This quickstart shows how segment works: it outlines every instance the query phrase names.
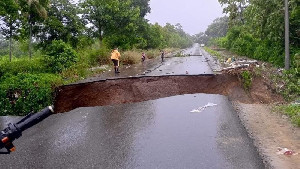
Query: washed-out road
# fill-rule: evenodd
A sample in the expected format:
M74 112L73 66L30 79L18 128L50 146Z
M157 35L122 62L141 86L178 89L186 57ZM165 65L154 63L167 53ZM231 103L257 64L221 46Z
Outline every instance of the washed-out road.
M111 169L156 168L160 169L171 168L199 168L208 169L212 168L233 169L255 169L264 168L263 162L231 104L226 96L200 93L181 95L140 102L93 107L81 107L68 112L53 115L31 128L23 132L23 136L14 142L17 150L10 154L0 154L0 164L1 168L105 168ZM155 76L212 74L214 73L200 46L196 44L192 48L182 51L191 56L185 57L174 57L168 58L162 63L158 60L150 63L142 64L128 68L123 68L124 72L116 77L111 71L101 76L88 79L90 82L105 78L104 75L109 78L123 78L127 76ZM22 117L0 117L0 127L4 128L7 122L15 122Z

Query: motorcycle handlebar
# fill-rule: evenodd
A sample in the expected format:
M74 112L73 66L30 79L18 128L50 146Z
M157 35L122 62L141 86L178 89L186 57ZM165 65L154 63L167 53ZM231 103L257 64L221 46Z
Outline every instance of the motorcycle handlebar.
M17 139L21 136L23 131L31 127L40 122L46 118L54 113L54 111L53 106L48 106L39 112L34 114L32 113L29 114L16 123L12 124L13 123L9 123L7 128L6 128L0 132L0 149L5 148L7 149L8 153L13 151L16 149L15 148L12 143L15 139Z
M18 122L17 121L16 126L19 130L23 131L31 127L40 122L49 116L54 113L53 107L52 106L48 106L39 112L34 114L31 113L24 118Z

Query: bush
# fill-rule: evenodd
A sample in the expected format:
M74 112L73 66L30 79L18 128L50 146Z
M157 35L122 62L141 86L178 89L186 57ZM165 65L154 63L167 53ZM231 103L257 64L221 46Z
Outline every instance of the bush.
M14 59L10 62L8 59L4 59L0 60L0 77L3 76L5 75L3 74L8 74L15 75L19 73L29 73L46 72L47 70L46 65L43 59L44 58L38 57L40 58L36 58L29 60L31 59L27 58Z
M136 50L134 51L127 51L122 54L121 53L121 58L120 58L122 63L125 64L135 64L141 62L141 58L142 52L136 51Z
M148 59L152 59L157 57L160 56L160 50L154 49L150 49L152 50L148 50L145 52Z
M80 63L86 62L84 63L86 63L91 67L110 63L110 50L102 43L101 45L99 41L97 41L89 47L82 49L79 53L80 58L79 56Z
M209 41L209 44L214 45L215 44L219 46L219 47L226 48L228 45L229 47L228 43L228 39L225 37L221 37L223 38L211 39L213 40Z
M239 36L241 32L241 28L239 27L232 27L228 32L226 36L227 40L227 42L225 48L227 49L231 49L232 47L233 41L234 43Z
M66 69L60 74L64 80L64 84L67 84L75 82L79 80L81 80L92 74L92 72L88 70L89 66L87 63L83 62L78 62L80 63L75 64L70 67Z
M296 98L300 97L300 70L296 68L295 68L284 72L282 77L281 78L285 85L281 92L286 99L288 100L292 100Z
M11 76L4 79L0 85L0 111L1 109L0 115L24 115L29 113L33 111L35 112L40 110L48 105L51 105L53 101L54 88L60 84L62 84L62 80L59 76L51 74L35 74L21 73L15 76Z
M51 71L54 72L60 73L61 72L65 69L68 68L72 65L77 62L78 58L77 53L76 51L72 49L72 47L61 40L56 40L52 42L52 43L46 50L47 55L45 57L46 64L50 67Z
M248 71L243 71L241 74L243 86L246 91L249 91L251 87L252 83L252 74Z
M300 70L300 49L299 52L298 52L294 55L292 55L292 66L295 68Z
M254 56L254 52L256 48L257 44L257 40L253 38L253 37L250 33L242 32L239 36L232 44L232 50L238 54L243 55L245 55L249 57L253 57Z
M88 57L89 59L89 65L93 66L105 64L108 64L110 60L110 51L105 47L103 47L99 49L91 49Z

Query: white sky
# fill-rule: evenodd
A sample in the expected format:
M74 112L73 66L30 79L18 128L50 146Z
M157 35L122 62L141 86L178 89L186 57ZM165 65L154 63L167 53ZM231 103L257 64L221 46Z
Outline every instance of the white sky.
M218 1L219 0L150 0L151 13L146 16L150 23L157 23L163 26L167 23L175 24L180 23L185 31L186 32L192 35L205 31L208 25L210 25L216 17L221 17L226 15L222 13L222 8Z

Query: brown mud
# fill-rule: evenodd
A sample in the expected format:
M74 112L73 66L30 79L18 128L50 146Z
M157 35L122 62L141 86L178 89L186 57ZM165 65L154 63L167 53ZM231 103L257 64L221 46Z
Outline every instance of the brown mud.
M176 95L200 93L213 94L218 94L228 96L231 101L238 101L242 103L252 104L255 103L268 103L279 102L283 100L281 97L269 90L264 90L269 87L260 78L254 79L254 86L250 92L245 92L238 76L227 74L219 74L217 75L188 75L184 76L180 75L174 76L141 77L137 77L114 79L102 80L93 82L68 85L59 87L56 93L55 106L56 112L60 113L69 111L79 107L89 107L138 102L157 99Z

